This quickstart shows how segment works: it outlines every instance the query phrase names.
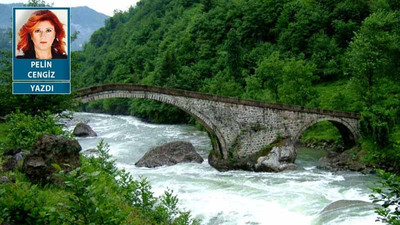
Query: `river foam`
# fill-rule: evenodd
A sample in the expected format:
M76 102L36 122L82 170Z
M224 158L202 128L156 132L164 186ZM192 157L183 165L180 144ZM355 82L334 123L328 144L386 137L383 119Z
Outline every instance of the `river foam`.
M326 224L357 224L368 225L376 224L374 211L370 208L353 209L345 210L332 217L320 217L320 213L324 207L332 202L343 199L369 201L370 187L377 179L373 176L350 172L334 173L317 169L315 159L307 153L299 156L296 162L302 168L294 171L286 171L279 173L258 173L243 171L237 171L219 172L210 166L206 160L201 164L189 163L166 167L152 168L138 168L133 165L151 148L172 141L182 140L191 142L205 159L212 146L206 132L197 131L194 127L185 125L161 125L149 124L129 116L113 116L101 114L81 113L74 113L75 120L89 121L87 122L99 136L94 138L78 138L79 143L86 149L95 147L102 137L110 146L110 152L117 161L117 166L125 169L138 178L142 176L146 177L150 182L156 195L160 195L168 188L173 190L180 200L180 207L191 211L193 216L202 220L202 224L212 225L271 224L321 225ZM67 130L72 130L74 125L70 125Z

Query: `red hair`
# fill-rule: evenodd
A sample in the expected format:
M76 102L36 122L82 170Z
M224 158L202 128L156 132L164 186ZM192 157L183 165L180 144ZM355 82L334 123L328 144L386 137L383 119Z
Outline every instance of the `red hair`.
M45 21L49 21L55 28L56 38L53 42L52 47L54 51L60 54L66 54L65 49L65 42L62 40L66 37L65 31L62 24L54 13L49 10L39 10L32 13L28 20L20 29L18 34L20 38L17 46L17 50L21 50L25 53L34 50L33 43L31 39L31 35L34 30L39 22Z

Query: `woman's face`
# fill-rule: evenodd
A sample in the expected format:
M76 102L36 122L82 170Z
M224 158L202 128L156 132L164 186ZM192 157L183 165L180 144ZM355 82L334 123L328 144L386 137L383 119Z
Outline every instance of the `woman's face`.
M56 35L54 26L48 21L42 21L38 23L36 27L33 31L31 37L32 40L34 44L35 50L40 50L44 51L46 50L50 50Z

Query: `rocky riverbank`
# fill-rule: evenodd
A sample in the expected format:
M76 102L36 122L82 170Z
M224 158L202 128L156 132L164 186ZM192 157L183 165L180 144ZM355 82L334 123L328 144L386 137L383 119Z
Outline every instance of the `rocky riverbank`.
M310 140L299 142L295 145L297 149L303 147L314 149L317 151L325 151L327 152L326 156L322 157L319 161L320 163L318 168L334 172L343 171L355 171L365 173L373 173L374 171L373 165L365 161L364 157L366 153L362 151L360 146L355 146L350 149L344 149L343 145L333 140L316 140L310 139Z
M372 173L374 170L373 165L367 162L363 159L363 155L364 157L366 152L360 151L360 147L357 146L347 150L346 151L340 152L334 150L328 151L328 154L324 157L320 159L320 163L319 168L329 170L334 172L341 171L356 171L364 173Z

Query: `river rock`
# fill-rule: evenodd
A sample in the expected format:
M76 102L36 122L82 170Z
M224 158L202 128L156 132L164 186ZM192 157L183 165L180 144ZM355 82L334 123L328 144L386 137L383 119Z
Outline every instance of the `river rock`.
M82 122L81 122L77 124L74 129L73 134L78 137L93 137L98 135L92 130L92 128L90 126Z
M242 170L260 172L279 172L285 170L293 170L298 168L294 163L296 157L296 153L295 148L291 143L289 139L284 138L282 139L278 139L273 142L259 151L240 158L225 158L221 157L221 154L218 154L214 151L210 152L208 159L209 164L213 167L219 171L238 170Z
M81 154L86 157L89 157L98 155L99 151L98 150L94 148L89 148L91 149L88 149L81 151Z
M0 179L0 184L3 183L9 183L10 181L9 177L5 176L1 176Z
M81 148L77 140L70 140L63 136L60 136L44 134L39 137L32 150L25 158L23 165L23 171L28 177L32 183L41 183L43 184L55 181L57 180L52 176L52 174L59 171L52 164L56 164L61 167L62 170L68 172L80 166L80 157L79 153Z
M256 164L255 165L255 171L272 172L279 172L285 170L292 170L297 169L297 167L294 163L296 155L295 149L294 146L289 145L286 145L282 146L277 146L273 147L271 151L269 152L267 156L261 157L259 157Z
M4 172L11 171L21 166L23 159L24 154L25 154L21 149L17 148L18 149L10 149L5 151L3 155L3 159L4 161L2 165L2 171Z
M236 170L255 171L254 167L255 163L255 159L245 158L235 160L235 161L224 159L216 155L212 152L211 152L208 157L208 163L214 168L221 172L225 171L234 170Z
M370 211L372 214L379 205L364 201L356 200L340 200L333 202L326 206L318 215L314 220L312 224L334 224L345 219L350 219L354 215L359 215L359 212L363 212Z
M202 163L203 159L195 150L194 146L190 143L186 142L178 141L176 142L172 142L153 148L144 155L135 165L139 167L147 167L152 168L165 165L169 166L184 162L193 162Z
M364 173L369 173L373 171L369 168L371 166L370 165L362 161L362 153L358 152L356 148L352 148L354 149L350 149L343 152L331 151L328 152L327 156L324 157L320 159L320 164L317 168L326 169L334 172L341 171L346 171L346 170L363 172Z
M326 206L321 212L322 213L328 212L329 211L341 209L348 208L356 206L367 206L374 205L374 204L369 202L358 200L339 200L334 202L333 202Z

